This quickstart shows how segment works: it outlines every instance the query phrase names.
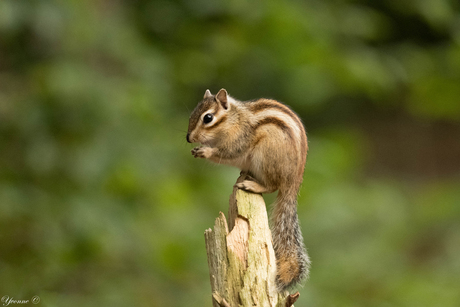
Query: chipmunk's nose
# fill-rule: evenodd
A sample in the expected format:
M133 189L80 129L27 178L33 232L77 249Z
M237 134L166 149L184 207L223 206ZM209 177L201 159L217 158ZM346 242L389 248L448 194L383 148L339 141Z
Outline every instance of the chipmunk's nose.
M187 142L190 143L191 143L190 138L190 133L187 133L186 138Z

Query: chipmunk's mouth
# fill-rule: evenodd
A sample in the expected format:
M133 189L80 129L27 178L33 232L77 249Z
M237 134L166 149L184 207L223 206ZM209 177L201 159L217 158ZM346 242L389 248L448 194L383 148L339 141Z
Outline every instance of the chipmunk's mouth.
M196 135L190 132L188 132L186 136L186 139L188 143L200 143L200 140L197 139Z

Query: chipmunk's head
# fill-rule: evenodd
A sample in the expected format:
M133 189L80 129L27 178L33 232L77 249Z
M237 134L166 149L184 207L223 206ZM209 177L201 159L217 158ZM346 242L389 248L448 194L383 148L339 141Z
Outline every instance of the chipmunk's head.
M191 114L189 121L188 132L186 138L189 143L197 142L206 145L212 145L226 128L228 113L231 107L231 104L235 102L235 100L229 96L225 89L221 89L216 95L212 95L210 91L206 90L202 101L198 103L198 104Z

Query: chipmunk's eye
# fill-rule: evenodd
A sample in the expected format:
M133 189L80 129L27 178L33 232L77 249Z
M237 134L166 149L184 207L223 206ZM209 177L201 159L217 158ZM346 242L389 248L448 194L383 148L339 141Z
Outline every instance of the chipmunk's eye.
M205 124L210 123L213 119L213 114L209 113L204 116L203 121Z

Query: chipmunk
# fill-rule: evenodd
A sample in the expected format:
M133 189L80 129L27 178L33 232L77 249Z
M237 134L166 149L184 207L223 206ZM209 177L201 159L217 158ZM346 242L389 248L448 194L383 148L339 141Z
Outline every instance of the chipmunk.
M263 99L242 102L230 97L225 89L221 89L215 96L208 90L191 114L186 138L189 143L199 142L202 146L193 148L192 153L194 157L208 159L216 163L239 167L246 180L236 184L238 188L255 193L267 193L278 192L271 219L271 231L277 262L277 273L276 282L279 291L283 291L300 282L307 277L310 263L303 241L297 214L297 196L302 182L308 147L305 129L300 119L289 107L275 100Z

